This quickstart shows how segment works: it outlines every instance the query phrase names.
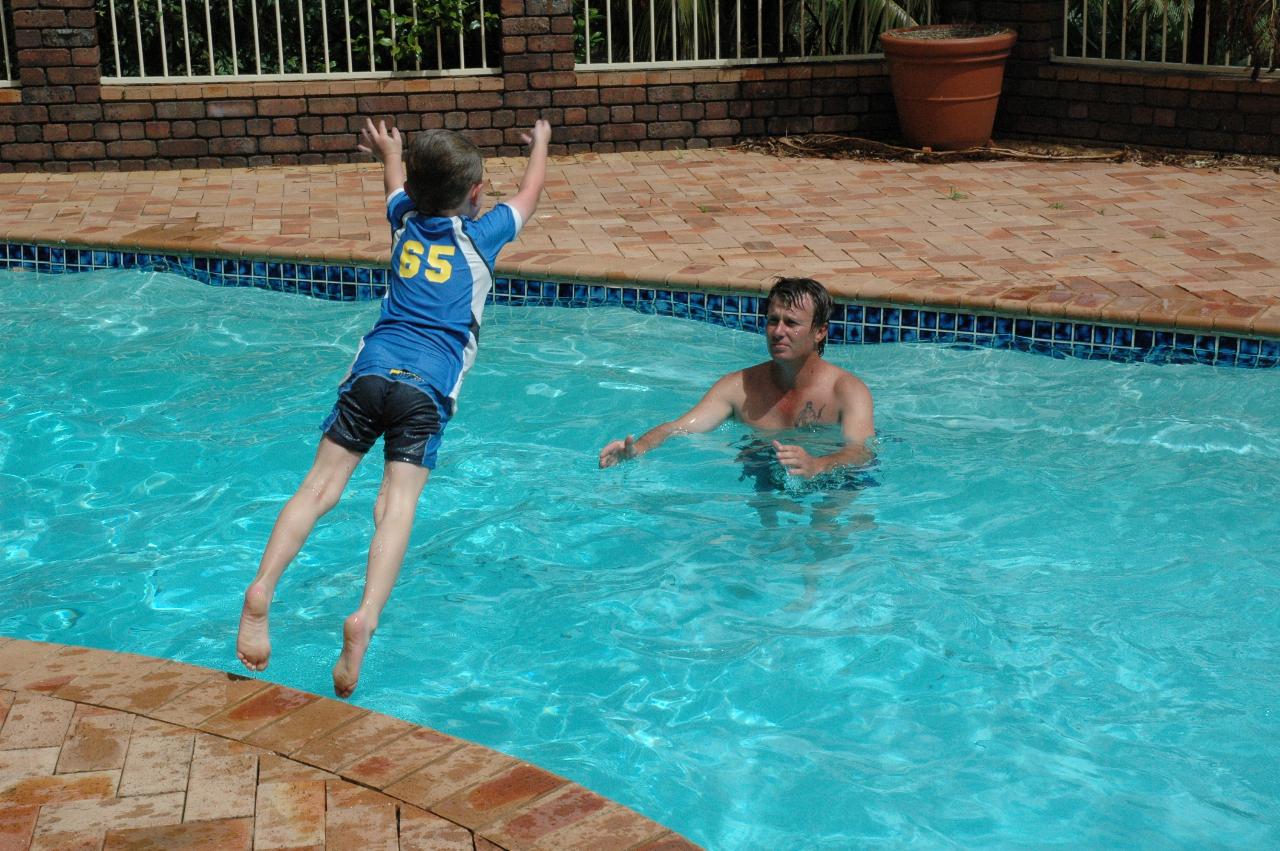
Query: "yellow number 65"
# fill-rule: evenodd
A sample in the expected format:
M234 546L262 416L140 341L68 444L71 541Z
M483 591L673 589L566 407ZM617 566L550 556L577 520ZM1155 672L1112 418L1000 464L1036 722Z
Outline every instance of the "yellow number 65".
M414 240L406 240L401 250L399 270L401 277L406 280L415 277L420 270L423 252L427 251L426 263L427 270L424 276L429 282L440 283L448 280L452 272L452 264L445 258L454 256L456 250L455 246L432 244L428 250L421 242Z

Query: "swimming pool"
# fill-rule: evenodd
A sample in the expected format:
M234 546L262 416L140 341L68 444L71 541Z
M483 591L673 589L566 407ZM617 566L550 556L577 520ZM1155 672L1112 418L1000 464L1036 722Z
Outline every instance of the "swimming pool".
M634 464L598 472L594 457L601 443L689 406L716 375L762 357L758 336L616 309L492 308L483 345L426 496L406 565L363 674L356 702L491 745L581 782L713 848L855 847L870 844L1268 846L1280 841L1280 722L1274 660L1280 657L1279 517L1280 372L1048 359L1014 352L919 345L832 347L831 359L858 372L876 393L881 443L875 485L859 491L756 490L735 460L744 435L737 427L672 444ZM209 288L175 276L119 273L1 275L0 519L4 564L0 633L158 655L230 670L239 596L282 501L293 490L313 454L317 425L377 305L330 303L256 290ZM367 463L279 587L270 679L326 694L340 623L357 598L379 465Z

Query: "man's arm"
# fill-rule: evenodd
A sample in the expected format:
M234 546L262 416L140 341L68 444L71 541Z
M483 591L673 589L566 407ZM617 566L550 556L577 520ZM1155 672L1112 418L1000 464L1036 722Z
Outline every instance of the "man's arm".
M865 384L852 375L844 375L835 383L834 394L839 409L841 429L844 445L841 449L828 455L814 456L798 445L785 445L775 440L773 444L778 460L791 475L809 478L842 466L860 465L870 460L873 454L866 444L874 434L873 399Z
M406 177L402 157L402 139L397 128L393 126L389 132L382 120L375 127L370 119L366 118L365 125L360 132L359 150L370 154L384 165L384 189L387 197L404 187Z
M734 387L741 384L740 372L721 377L694 407L680 417L652 428L637 441L631 434L624 439L612 441L601 450L598 463L601 469L613 466L622 461L637 457L657 447L673 434L703 433L715 429L734 414Z
M535 122L531 134L521 134L525 143L531 145L526 169L517 194L505 202L519 214L521 223L529 223L536 209L545 182L547 153L547 149L551 134L549 122L541 119Z

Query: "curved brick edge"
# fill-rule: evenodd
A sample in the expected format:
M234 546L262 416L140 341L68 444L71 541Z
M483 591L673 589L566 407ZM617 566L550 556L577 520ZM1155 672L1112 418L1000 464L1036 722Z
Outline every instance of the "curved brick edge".
M155 658L59 644L0 638L0 848L57 848L85 842L94 847L215 847L359 846L371 849L558 849L676 851L698 847L657 824L570 781L490 749L357 706L230 673Z

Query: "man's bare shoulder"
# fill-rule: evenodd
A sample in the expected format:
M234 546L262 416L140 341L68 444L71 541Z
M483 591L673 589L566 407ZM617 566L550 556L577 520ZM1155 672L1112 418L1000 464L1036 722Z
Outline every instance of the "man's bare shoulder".
M824 360L824 364L831 370L832 381L834 385L841 389L854 389L862 391L867 391L867 385L857 376L851 372Z
M729 372L719 378L708 393L727 398L737 399L741 397L746 386L755 378L754 373L759 367L755 366Z
M721 380L737 388L743 393L752 395L772 390L777 391L776 381L771 361L765 361L728 374Z
M846 439L856 443L864 441L874 434L874 402L869 388L858 376L833 364L828 364L831 368L831 398L835 405Z
M842 407L869 405L871 401L870 389L860 378L851 372L823 359L823 370L821 374L820 384L827 389L825 394Z

